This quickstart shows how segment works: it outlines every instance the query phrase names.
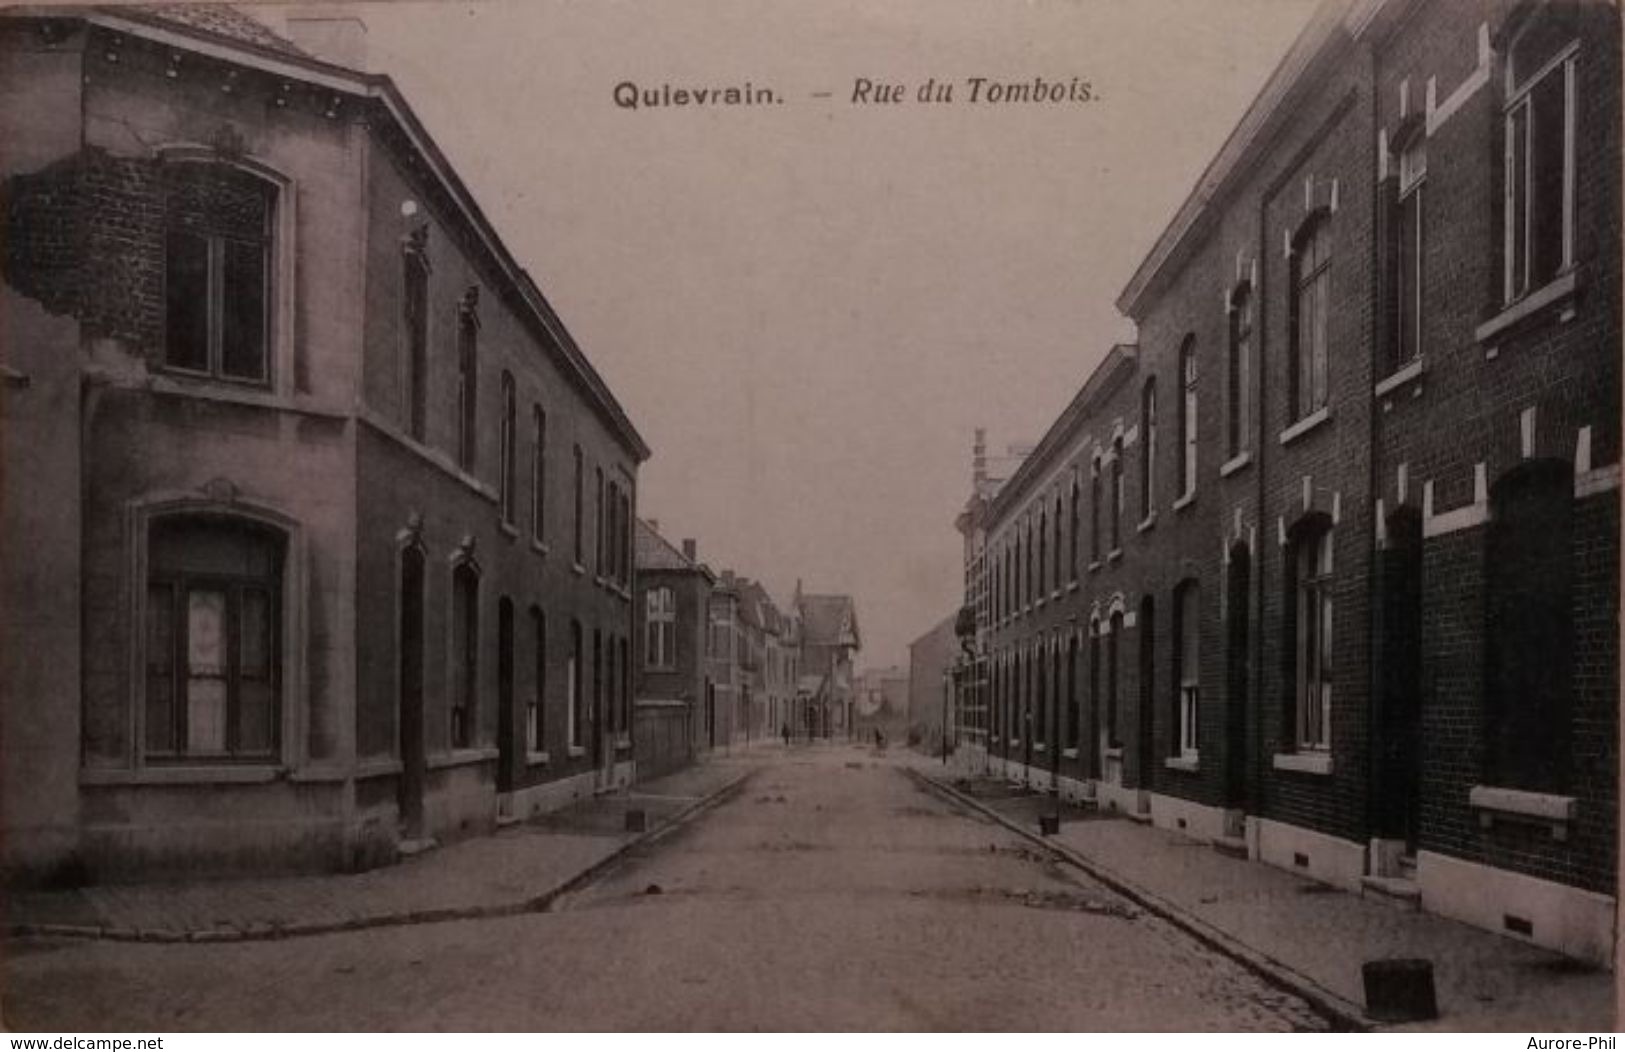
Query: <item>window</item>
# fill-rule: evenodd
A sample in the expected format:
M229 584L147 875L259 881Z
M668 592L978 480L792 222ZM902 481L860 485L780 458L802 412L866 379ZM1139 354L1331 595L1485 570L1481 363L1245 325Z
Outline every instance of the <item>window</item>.
M567 712L567 740L572 747L581 747L585 720L583 711L584 693L582 678L583 648L583 633L581 624L573 619L570 626L571 638L569 655L566 668L567 690L569 701Z
M1070 557L1070 572L1071 580L1077 582L1079 575L1079 535L1081 530L1080 507L1080 491L1075 468L1070 493L1069 524L1068 532Z
M479 325L474 296L470 295L460 305L458 323L458 464L466 473L474 470L477 440L478 333Z
M1037 526L1037 540L1038 544L1037 561L1037 575L1034 590L1037 599L1042 600L1045 592L1045 585L1048 578L1047 558L1048 554L1048 520L1047 511L1040 510Z
M1331 236L1325 213L1317 212L1306 221L1294 241L1291 265L1291 404L1295 419L1303 419L1327 405L1327 322L1329 306L1329 266L1331 255Z
M1066 744L1073 749L1079 748L1081 731L1079 718L1081 707L1078 695L1078 684L1077 669L1079 657L1079 645L1075 633L1070 639L1067 652L1066 699Z
M1314 520L1301 530L1293 552L1295 584L1295 711L1296 743L1299 750L1324 750L1329 748L1332 689L1332 642L1333 612L1331 582L1333 554L1332 535L1328 522Z
M1179 357L1182 397L1179 425L1180 458L1179 463L1179 484L1181 498L1195 492L1197 473L1198 392L1197 385L1198 378L1195 337L1187 336L1181 346Z
M1031 668L1033 703L1031 707L1033 714L1033 725L1031 729L1031 737L1035 745L1043 745L1047 739L1047 733L1049 725L1049 698L1046 679L1047 658L1044 646L1040 643L1032 652L1029 659Z
M407 392L405 403L410 437L420 442L425 439L427 408L428 289L429 266L423 241L428 229L422 227L421 236L410 238L403 259L404 281L404 322L407 360L405 366Z
M1423 184L1426 171L1426 140L1419 127L1400 148L1398 195L1392 206L1390 221L1389 294L1392 298L1389 321L1387 373L1392 373L1420 356L1421 350L1423 218Z
M1227 375L1228 399L1227 434L1227 453L1232 458L1240 455L1247 447L1250 428L1250 376L1254 321L1254 303L1250 285L1243 283L1232 292L1229 313L1229 351Z
M1155 378L1148 378L1142 390L1141 405L1141 433L1143 446L1139 477L1142 518L1149 519L1154 509L1154 494L1157 427Z
M1030 516L1026 519L1025 528L1025 562L1023 570L1023 600L1025 605L1030 605L1034 600L1036 589L1036 579L1034 573L1034 565L1035 555L1033 531L1034 524Z
M1091 518L1090 545L1091 563L1099 563L1101 555L1100 509L1101 501L1100 464L1098 458L1091 463L1091 483L1090 506Z
M606 528L605 511L605 482L602 467L595 469L595 516L594 520L595 554L593 569L594 575L601 576L605 573L605 532Z
M663 587L649 590L646 595L646 666L661 669L675 667L675 601L672 589Z
M594 629L592 636L592 705L586 719L592 723L594 736L593 742L596 751L605 722L604 715L604 684L605 675L602 630Z
M511 525L515 521L517 480L516 475L516 398L513 377L505 371L501 377L502 409L500 440L500 505L503 523Z
M1052 577L1051 586L1053 590L1058 591L1061 583L1062 549L1062 508L1060 495L1057 493L1054 503L1052 523L1053 539L1053 546Z
M1114 440L1110 472L1110 511L1111 547L1114 552L1121 548L1121 520L1124 503L1123 480L1123 441L1121 437Z
M541 609L533 606L530 611L534 650L534 657L532 693L527 705L525 738L527 750L532 753L545 751L545 705L548 659L545 615Z
M622 637L619 641L620 673L619 681L620 689L621 727L629 735L632 729L632 691L630 665L630 650L628 640Z
M538 542L545 540L546 442L546 414L538 404L533 409L533 420L531 512L532 538Z
M1514 469L1491 489L1485 557L1486 603L1485 779L1492 785L1538 792L1565 792L1569 785L1574 640L1571 555L1572 545L1573 473L1566 461L1530 460Z
M257 524L212 517L158 519L149 531L145 648L146 680L145 721L146 756L152 760L273 760L279 746L282 570L285 544L280 533Z
M471 747L474 735L474 716L478 685L478 574L472 564L465 561L458 564L453 570L451 624L452 640L449 676L451 683L450 727L449 731L451 748L459 749Z
M1174 681L1177 693L1176 699L1178 736L1177 755L1189 759L1195 759L1199 753L1200 708L1199 619L1199 590L1195 581L1185 581L1177 588L1175 599L1175 619Z
M1105 728L1107 744L1112 748L1120 748L1119 718L1121 680L1120 671L1120 650L1124 621L1123 613L1119 611L1112 614L1110 619L1106 647L1107 672Z
M165 364L172 369L222 379L264 384L269 381L270 254L276 197L271 183L227 164L182 162L164 168L165 250Z
M1506 67L1504 252L1505 256L1505 297L1508 303L1547 283L1572 264L1574 249L1575 117L1578 47L1573 30L1564 18L1545 15L1521 30L1510 45Z
M574 563L578 568L584 565L583 525L584 503L584 467L581 447L577 444L573 449L573 541Z

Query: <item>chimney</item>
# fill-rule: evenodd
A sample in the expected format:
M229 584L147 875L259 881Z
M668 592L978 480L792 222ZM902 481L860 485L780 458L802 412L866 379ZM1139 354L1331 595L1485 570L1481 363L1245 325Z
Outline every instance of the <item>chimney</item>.
M973 453L973 482L979 486L986 481L986 433L984 428L977 427L974 432Z
M697 563L697 541L693 538L682 539L682 551L685 558L690 562Z
M364 21L350 9L349 4L305 4L291 9L285 15L287 35L297 46L317 59L358 71L367 71L367 30Z

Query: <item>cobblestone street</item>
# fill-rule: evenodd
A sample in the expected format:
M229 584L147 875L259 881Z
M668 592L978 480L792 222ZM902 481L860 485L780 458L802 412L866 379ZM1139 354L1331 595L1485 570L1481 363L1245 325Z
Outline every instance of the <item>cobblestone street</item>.
M1288 1030L1326 1026L1310 1008L1073 869L1060 867L1018 836L924 792L893 763L854 749L775 749L744 790L678 832L633 853L598 881L556 902L547 913L225 945L169 945L34 938L11 943L4 984L5 1022L21 1029L649 1029Z

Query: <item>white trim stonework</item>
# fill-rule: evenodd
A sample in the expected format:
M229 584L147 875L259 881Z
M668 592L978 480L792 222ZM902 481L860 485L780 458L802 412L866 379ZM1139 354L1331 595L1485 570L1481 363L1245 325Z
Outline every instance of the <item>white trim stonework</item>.
M1556 951L1607 969L1614 965L1616 900L1609 896L1542 879L1422 850L1417 857L1416 876L1425 910ZM1516 929L1520 921L1528 926L1528 935Z
M1366 871L1366 845L1275 820L1249 816L1246 821L1249 856L1259 861L1333 885L1357 894Z

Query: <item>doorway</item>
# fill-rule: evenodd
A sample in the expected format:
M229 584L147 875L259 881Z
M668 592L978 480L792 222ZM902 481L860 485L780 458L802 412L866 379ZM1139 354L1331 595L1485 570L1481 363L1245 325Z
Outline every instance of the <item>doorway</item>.
M398 641L398 747L403 769L398 784L398 811L403 839L419 839L424 833L424 785L426 777L426 751L424 739L423 674L425 555L420 547L410 546L401 552Z
M1238 544L1229 553L1227 588L1225 599L1226 679L1223 768L1224 800L1228 808L1246 807L1247 757L1247 701L1250 678L1249 656L1250 553L1246 545Z

